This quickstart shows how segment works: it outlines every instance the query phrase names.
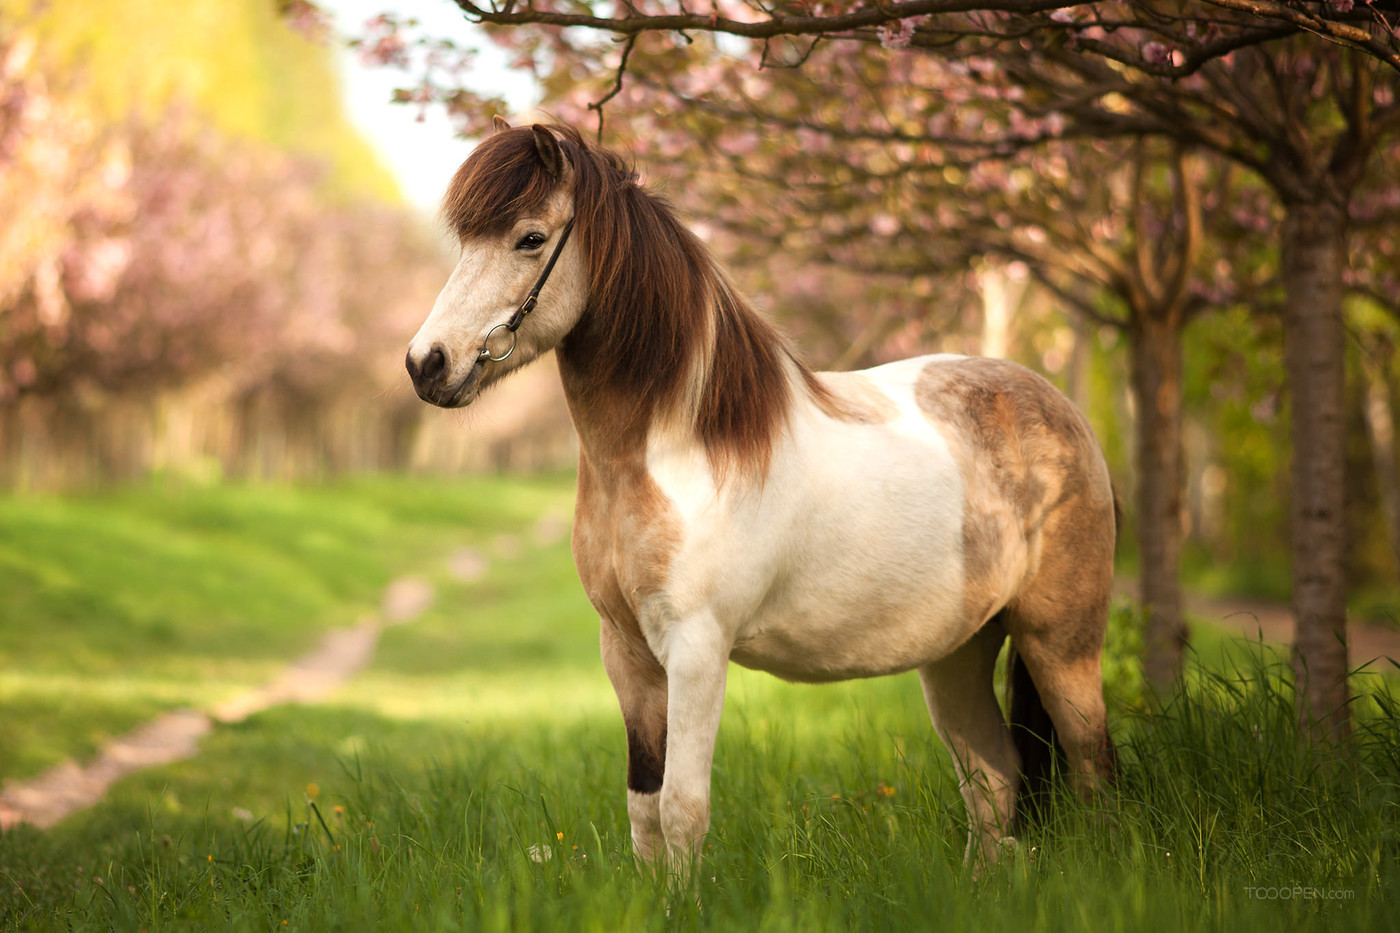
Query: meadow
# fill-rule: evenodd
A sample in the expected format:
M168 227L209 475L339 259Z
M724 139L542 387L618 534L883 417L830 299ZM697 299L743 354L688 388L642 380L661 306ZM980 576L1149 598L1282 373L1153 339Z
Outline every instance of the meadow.
M697 894L676 892L639 875L632 860L625 814L625 736L597 651L597 623L576 579L565 538L537 534L540 516L568 516L573 493L569 476L532 479L358 479L317 486L147 486L94 495L0 498L0 779L29 776L169 708L207 706L267 679L327 630L375 613L383 586L405 572L430 579L437 599L419 619L385 630L371 666L322 703L273 708L207 736L196 758L126 777L101 804L44 831L22 826L0 835L0 929L73 930L673 930L1091 929L1096 930L1393 930L1400 887L1400 713L1386 680L1358 675L1357 734L1349 749L1324 753L1298 744L1286 667L1273 652L1199 625L1191 674L1181 694L1150 703L1136 674L1131 606L1116 609L1108 694L1124 772L1117 792L1094 807L1059 799L1011 859L979 875L963 865L963 810L950 764L930 726L913 676L811 688L734 670L716 757L712 830ZM465 547L486 556L490 572L470 583L451 574L448 556Z

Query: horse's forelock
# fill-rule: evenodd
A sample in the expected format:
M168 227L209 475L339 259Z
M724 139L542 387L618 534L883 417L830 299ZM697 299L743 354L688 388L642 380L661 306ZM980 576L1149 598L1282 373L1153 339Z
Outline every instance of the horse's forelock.
M522 216L541 209L557 186L559 180L550 173L538 153L530 127L521 127L500 132L484 140L458 169L450 183L441 205L441 216L460 240L481 236L497 235L509 230Z

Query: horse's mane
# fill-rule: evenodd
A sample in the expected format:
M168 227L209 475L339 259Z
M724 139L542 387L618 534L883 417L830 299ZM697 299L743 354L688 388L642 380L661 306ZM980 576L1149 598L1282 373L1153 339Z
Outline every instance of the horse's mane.
M665 200L641 187L636 174L616 153L589 145L572 126L551 126L574 173L575 236L580 238L587 267L590 301L576 328L559 347L565 364L586 365L596 392L604 392L610 403L629 405L621 430L645 429L656 417L694 410L694 428L716 470L722 473L730 466L766 473L775 433L781 429L793 397L793 375L824 404L831 401L811 372L796 359L784 338L735 291L702 242L683 225ZM505 233L524 215L541 209L558 184L538 154L530 128L506 129L484 140L455 175L443 202L443 217L460 238Z

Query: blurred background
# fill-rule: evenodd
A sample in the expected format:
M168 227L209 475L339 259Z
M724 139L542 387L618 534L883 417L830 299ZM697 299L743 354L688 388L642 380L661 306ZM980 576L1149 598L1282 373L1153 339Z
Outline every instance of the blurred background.
M0 32L0 323L0 484L11 490L65 490L165 476L197 480L315 480L343 473L565 469L573 460L571 433L547 363L462 415L420 405L402 375L401 354L450 269L452 252L433 216L437 197L491 111L588 121L611 72L535 81L541 43L486 42L451 3L421 4L395 19L372 0L312 4L246 0L111 5L93 0L6 0ZM1113 288L1082 275L1064 287L1024 243L1026 262L966 232L968 208L925 180L878 181L873 157L852 146L837 166L815 133L780 136L711 105L672 115L659 104L665 92L705 101L752 101L754 75L723 83L709 58L634 60L626 89L614 100L608 142L637 154L642 173L684 209L764 309L782 321L815 367L853 368L934 349L1011 356L1053 379L1092 417L1125 501L1135 499L1133 313L1122 313ZM1287 419L1274 247L1247 232L1275 224L1278 211L1251 185L1200 162L1187 167L1218 235L1192 288L1213 307L1181 332L1180 433L1184 572L1211 588L1287 599ZM1354 603L1367 616L1395 615L1397 508L1392 405L1394 317L1381 286L1352 296L1347 425L1348 557ZM1100 192L1040 191L1038 204L1072 208L1089 241L1131 240L1132 180L1108 175ZM938 181L978 195L989 223L1023 223L1024 205L1006 203L1015 172L989 167L964 176L948 168ZM1048 185L1071 163L1128 165L1134 153L1087 142L1071 157L1051 151L1029 166ZM831 76L914 107L897 76L868 63ZM1173 181L1167 152L1147 152L1163 215L1154 221L1159 238L1171 238ZM775 110L818 70L779 72L763 90ZM803 184L802 172L839 172L840 192ZM761 184L788 200L747 198ZM1383 257L1390 237L1367 239Z
M391 90L354 84L368 73L322 21L304 28L267 0L121 4L7 1L0 25L0 438L0 483L8 488L57 490L167 475L201 479L308 480L344 472L532 468L567 463L572 450L558 410L539 416L531 406L536 384L521 385L514 404L463 417L435 413L417 401L402 375L402 353L450 270L450 254L433 219L434 200L468 148L444 122L418 124L410 108L390 104ZM382 151L405 144L433 160L394 164ZM353 122L343 102L348 84L365 106ZM352 31L367 20L346 3Z

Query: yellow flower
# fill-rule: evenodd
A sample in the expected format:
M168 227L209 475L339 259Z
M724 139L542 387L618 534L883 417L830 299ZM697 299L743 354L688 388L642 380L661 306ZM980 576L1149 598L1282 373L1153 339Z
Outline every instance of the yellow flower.
M315 798L319 793L319 786L313 782L306 785L306 792L308 797Z
M558 841L562 841L565 835L561 832L556 833Z

